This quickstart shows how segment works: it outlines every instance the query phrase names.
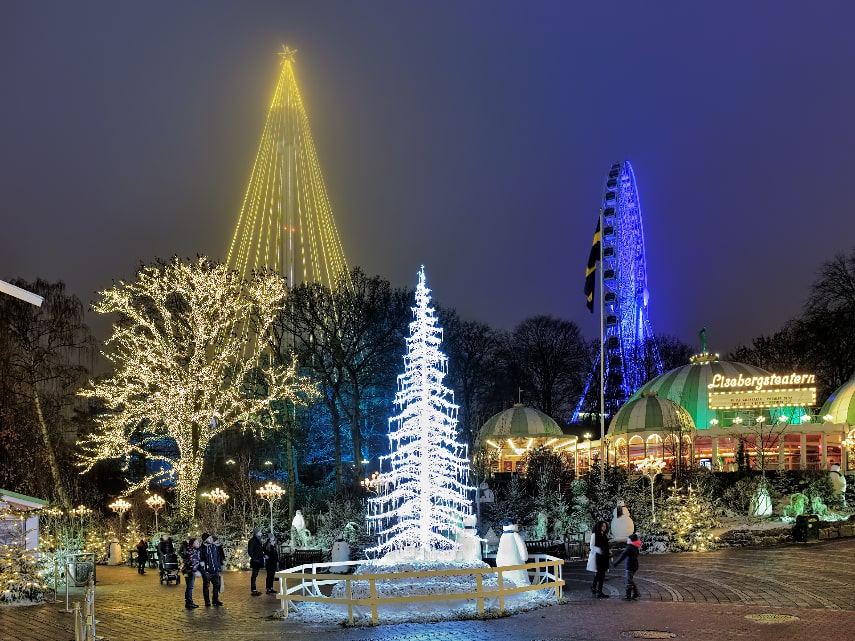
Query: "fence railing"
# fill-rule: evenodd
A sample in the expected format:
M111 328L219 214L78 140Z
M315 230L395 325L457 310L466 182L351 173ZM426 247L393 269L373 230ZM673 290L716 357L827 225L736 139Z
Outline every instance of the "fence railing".
M527 563L510 566L432 570L412 572L373 572L365 574L329 573L329 567L354 567L368 563L364 561L339 561L307 564L276 572L279 582L278 596L286 618L290 610L299 611L299 603L310 602L346 605L349 621L352 625L355 613L362 616L363 608L370 608L372 623L377 625L379 608L386 605L435 601L472 599L476 601L478 613L482 615L487 607L493 607L494 602L499 611L505 612L505 599L510 595L537 590L551 590L557 602L561 599L564 582L562 575L563 560L549 555L530 555ZM378 591L378 581L403 582L433 577L475 575L475 589L471 591L434 594L410 594L387 596ZM532 584L506 588L503 573L526 569ZM324 594L323 587L343 583L343 596L332 597ZM368 584L368 597L354 597L354 583ZM485 585L485 579L497 578L496 585Z
M96 641L96 631L97 621L95 617L95 594L94 575L90 575L88 586L84 596L84 606L82 610L79 602L75 602L73 612L75 641Z

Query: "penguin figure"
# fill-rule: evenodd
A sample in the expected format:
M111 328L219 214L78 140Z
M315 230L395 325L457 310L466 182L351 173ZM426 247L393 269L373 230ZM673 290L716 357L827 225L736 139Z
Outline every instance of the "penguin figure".
M506 520L503 524L503 532L499 544L496 560L496 566L507 566L518 565L527 563L528 553L525 543L519 533L519 526ZM517 570L502 573L503 578L517 586L530 585L530 581L526 570Z

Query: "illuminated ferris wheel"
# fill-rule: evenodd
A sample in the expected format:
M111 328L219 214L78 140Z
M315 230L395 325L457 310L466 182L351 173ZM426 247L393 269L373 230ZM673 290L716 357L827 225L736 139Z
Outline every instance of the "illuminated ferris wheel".
M612 165L607 176L602 204L603 282L604 349L606 368L605 385L612 388L606 396L611 400L622 402L651 377L662 373L662 365L649 320L647 277L642 213L634 171L629 161Z
M604 375L604 396L606 400L606 415L612 415L627 398L650 378L663 372L662 362L649 321L647 275L641 206L634 171L629 161L612 165L606 178L602 205L602 315L604 324L603 351L605 364ZM598 388L599 372L597 361L576 413L575 420L584 405L591 403L589 391Z

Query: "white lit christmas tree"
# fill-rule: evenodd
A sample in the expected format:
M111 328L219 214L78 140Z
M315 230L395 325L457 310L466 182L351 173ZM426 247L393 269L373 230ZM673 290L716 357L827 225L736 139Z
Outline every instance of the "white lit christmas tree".
M447 370L447 358L440 350L442 330L438 325L422 265L415 295L414 320L410 325L404 373L398 376L398 389L395 402L401 413L390 419L390 455L381 458L381 468L388 467L388 471L381 471L376 487L380 488L379 496L370 500L368 519L378 533L378 545L368 551L380 554L401 550L421 560L434 560L440 557L439 551L455 548L454 537L463 515L471 513L471 501L466 498L471 488L467 485L469 465L466 446L457 441L457 406L453 402L453 392L442 384Z

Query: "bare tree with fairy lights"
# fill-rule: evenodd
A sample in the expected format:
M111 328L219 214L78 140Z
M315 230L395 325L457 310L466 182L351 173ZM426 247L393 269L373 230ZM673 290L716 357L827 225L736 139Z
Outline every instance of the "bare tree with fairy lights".
M81 395L103 400L106 411L98 416L96 429L82 444L81 465L86 471L102 460L119 459L126 465L136 457L148 459L150 474L128 488L128 492L148 486L149 482L175 480L180 517L193 518L198 484L206 451L213 438L236 424L245 429L273 429L277 423L270 416L272 399L303 403L315 393L313 385L297 374L296 361L279 366L266 347L271 325L284 306L288 287L279 275L262 270L246 280L233 270L202 257L190 264L176 258L140 268L135 283L120 282L100 293L101 299L94 307L95 312L118 315L105 354L115 368L109 377L92 381Z
M466 497L471 488L467 485L469 465L466 446L457 440L457 407L453 402L453 392L442 384L447 371L447 357L439 350L442 338L422 266L415 295L414 319L410 324L410 335L406 340L405 370L398 378L399 390L394 401L401 412L390 419L390 455L381 458L380 495L369 500L369 523L373 523L378 535L378 544L371 552L381 554L399 550L407 551L418 559L429 560L437 558L437 551L454 549L454 535L463 515L471 513L471 501Z

